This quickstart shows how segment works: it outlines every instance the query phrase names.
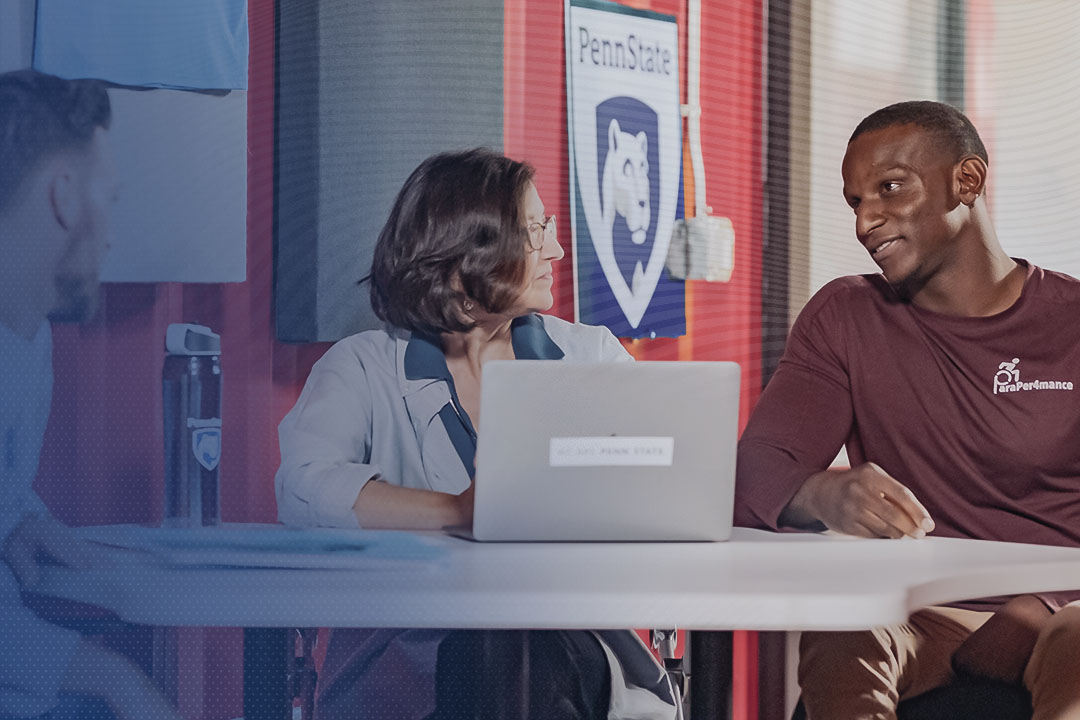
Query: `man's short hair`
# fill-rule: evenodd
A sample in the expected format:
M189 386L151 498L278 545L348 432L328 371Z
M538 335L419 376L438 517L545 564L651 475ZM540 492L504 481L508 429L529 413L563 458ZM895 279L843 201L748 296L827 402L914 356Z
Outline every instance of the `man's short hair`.
M518 298L524 278L528 237L523 211L524 193L535 172L531 166L485 149L437 154L421 162L398 193L389 217L378 238L372 262L370 296L373 310L380 319L400 328L434 334L467 331L476 325L461 312L466 299L493 314L507 311Z
M96 80L68 80L31 70L22 70L0 74L0 213L5 212L23 183L42 162L52 155L61 152L88 148L98 127L108 129L111 118L110 104L105 84Z
M861 121L849 139L849 144L862 134L897 126L911 124L931 132L942 145L942 150L951 153L956 161L967 155L976 155L988 163L988 154L976 129L969 119L958 109L945 103L930 101L906 101L887 106L872 113Z

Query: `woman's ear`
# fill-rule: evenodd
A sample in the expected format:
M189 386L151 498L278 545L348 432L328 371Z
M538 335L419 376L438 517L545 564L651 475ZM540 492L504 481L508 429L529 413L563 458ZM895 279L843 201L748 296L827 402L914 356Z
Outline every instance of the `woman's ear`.
M954 172L955 184L960 202L971 208L977 199L985 190L987 174L987 164L982 158L976 155L970 155L965 157L958 163Z
M77 223L81 203L73 168L67 163L60 162L55 165L48 184L50 205L57 223L65 230L71 230Z

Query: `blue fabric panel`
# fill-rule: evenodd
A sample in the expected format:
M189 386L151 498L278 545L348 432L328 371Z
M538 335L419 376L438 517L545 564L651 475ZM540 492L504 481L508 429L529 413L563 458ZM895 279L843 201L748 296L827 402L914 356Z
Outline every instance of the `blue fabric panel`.
M511 332L512 345L516 359L562 359L565 353L549 336L543 326L543 321L535 313L517 318L512 321Z
M438 414L451 441L471 480L475 477L475 469L474 462L477 446L476 437L466 424L468 418L458 414L452 403L447 403Z
M246 0L52 0L38 0L33 65L35 69L67 78L97 78L122 85L187 89L247 89L249 37Z

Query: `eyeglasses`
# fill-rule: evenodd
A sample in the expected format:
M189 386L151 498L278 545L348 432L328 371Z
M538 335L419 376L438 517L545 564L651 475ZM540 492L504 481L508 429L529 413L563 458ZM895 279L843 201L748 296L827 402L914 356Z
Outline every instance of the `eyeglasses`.
M546 217L543 222L534 222L527 225L528 237L528 243L531 251L537 252L541 250L548 239L557 240L556 216L553 214Z

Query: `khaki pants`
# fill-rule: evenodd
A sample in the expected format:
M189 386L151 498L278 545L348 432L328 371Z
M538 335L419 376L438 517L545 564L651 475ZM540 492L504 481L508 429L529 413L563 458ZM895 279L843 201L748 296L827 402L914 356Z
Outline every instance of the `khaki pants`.
M990 617L990 613L935 606L916 613L904 624L857 632L803 632L800 648L799 681L809 720L895 720L897 703L953 681L951 656L961 643ZM1024 683L1033 696L1034 720L1080 720L1080 601L1065 607L1049 619L1040 634L1024 675Z

